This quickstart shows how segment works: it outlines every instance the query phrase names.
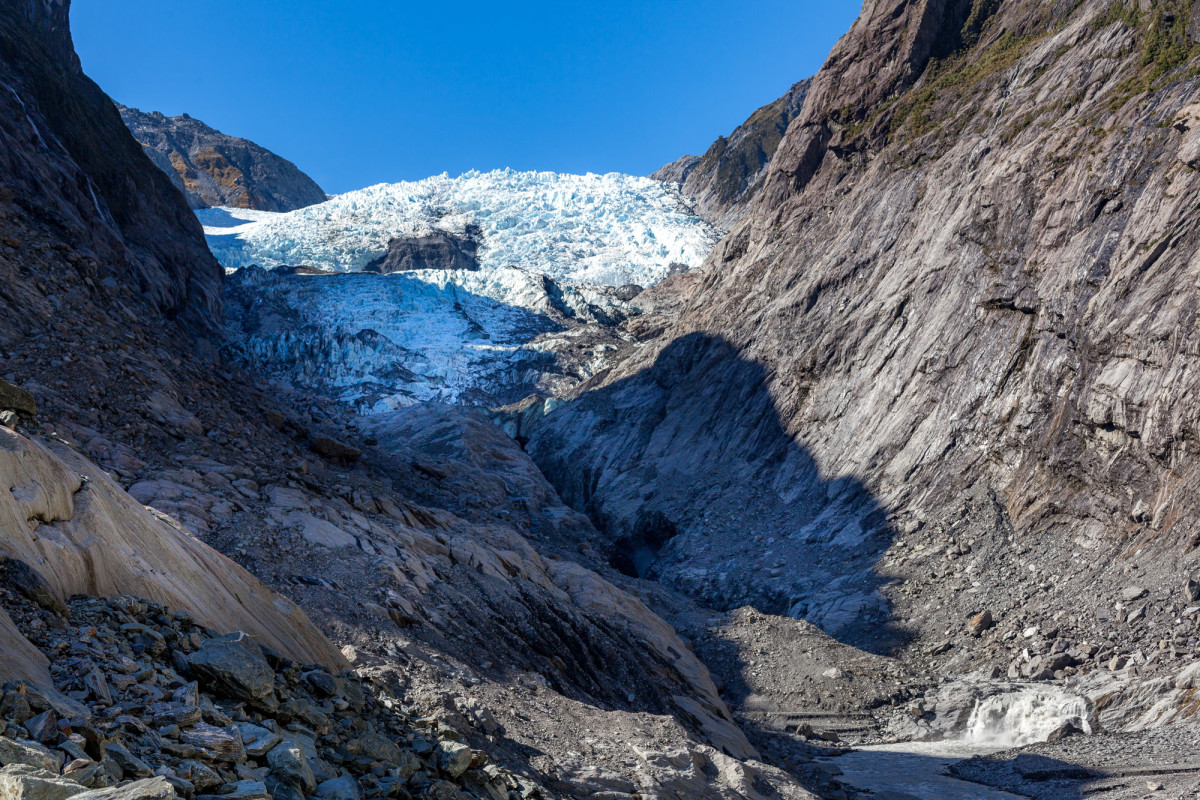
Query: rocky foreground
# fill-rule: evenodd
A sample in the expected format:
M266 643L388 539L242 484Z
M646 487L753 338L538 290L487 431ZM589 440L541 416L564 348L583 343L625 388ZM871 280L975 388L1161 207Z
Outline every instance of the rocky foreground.
M222 361L220 272L187 205L127 134L113 105L82 75L70 45L65 1L0 5L0 479L2 580L0 790L7 797L206 797L339 800L381 797L785 798L887 797L893 787L857 783L846 748L893 741L1022 747L956 763L957 776L1039 797L1190 791L1200 683L1192 414L1196 151L1194 63L1200 39L1191 3L871 3L796 107L745 129L733 154L787 127L767 163L732 172L737 224L702 270L673 276L637 296L643 313L620 319L603 369L578 370L561 398L536 397L490 412L424 403L368 419L329 399L330 375L265 384L251 361Z
M7 798L95 798L164 800L171 797L242 800L359 800L363 798L528 798L545 796L537 784L488 763L487 755L464 744L459 733L434 719L414 719L387 690L348 671L333 674L324 666L296 664L242 632L219 636L195 624L187 614L124 596L109 601L78 597L67 607L53 608L48 588L26 583L6 592L5 607L50 661L54 692L17 681L4 684L0 713L6 724L0 743L0 794ZM40 609L31 598L52 607Z

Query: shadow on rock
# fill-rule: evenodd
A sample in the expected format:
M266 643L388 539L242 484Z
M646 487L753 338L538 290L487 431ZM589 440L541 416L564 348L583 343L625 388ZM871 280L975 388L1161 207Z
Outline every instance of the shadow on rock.
M912 637L893 621L882 587L893 580L874 569L894 537L887 510L855 476L826 476L806 448L784 429L764 365L742 357L727 340L697 332L679 338L665 348L652 366L630 377L584 392L545 417L531 432L528 451L568 504L589 514L611 541L610 564L627 574L658 579L720 610L751 605L763 611L806 619L840 641L878 653L893 651Z

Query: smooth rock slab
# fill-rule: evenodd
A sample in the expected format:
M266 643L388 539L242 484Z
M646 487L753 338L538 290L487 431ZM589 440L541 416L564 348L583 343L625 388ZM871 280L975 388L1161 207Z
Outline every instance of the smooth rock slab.
M74 796L83 800L173 800L176 796L175 790L164 777L156 777L137 781L122 786L88 791Z

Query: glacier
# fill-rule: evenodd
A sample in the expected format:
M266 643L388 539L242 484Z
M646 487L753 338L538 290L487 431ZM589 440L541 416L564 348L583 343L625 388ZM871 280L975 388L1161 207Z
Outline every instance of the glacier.
M721 232L692 213L678 186L640 177L615 173L578 175L543 172L519 172L505 169L483 173L474 171L452 178L445 174L413 182L382 184L336 196L326 202L288 213L248 212L238 209L202 209L197 211L214 254L224 267L304 265L335 272L358 272L385 253L390 239L422 236L436 230L462 235L472 223L482 231L481 267L486 270L513 267L542 273L556 280L615 286L626 284L651 285L665 277L674 265L693 267L704 261Z
M196 210L213 253L226 269L227 355L286 385L318 390L365 412L383 412L420 401L502 406L532 393L559 394L603 368L604 354L622 339L621 322L639 313L637 294L673 273L699 267L722 233L693 214L676 186L630 175L499 171L375 186L333 197L325 203L286 213L220 208ZM388 252L389 241L427 236L436 231L479 239L478 269L426 269L380 274L362 271Z

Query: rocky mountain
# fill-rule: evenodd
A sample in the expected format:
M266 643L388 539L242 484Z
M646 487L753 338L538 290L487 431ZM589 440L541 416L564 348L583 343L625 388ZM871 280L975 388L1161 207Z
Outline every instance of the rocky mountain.
M246 139L227 135L186 114L170 118L159 112L146 112L118 105L122 119L149 157L184 194L192 209L222 206L278 212L290 211L326 201L326 194L314 181L291 162Z
M299 212L201 209L213 249L234 268L221 321L220 276L181 197L143 154L73 58L63 1L0 7L0 137L0 481L0 742L0 798L81 796L86 800L378 800L384 798L787 798L1036 797L1183 795L1193 791L1200 615L1192 388L1195 354L1200 18L1190 2L872 1L814 79L772 155L745 136L727 237L689 215L676 188L646 179L497 172L363 190Z
M656 180L680 184L682 191L694 202L698 214L716 226L728 231L741 215L742 210L758 190L773 156L791 123L801 112L812 80L807 79L795 84L779 99L758 109L728 136L720 136L702 156L686 155L654 172L650 177Z
M596 797L807 798L837 790L830 771L815 764L820 745L752 737L736 722L708 670L685 642L601 556L602 539L587 518L565 506L527 455L481 412L426 404L368 420L302 387L281 386L222 360L214 342L221 276L183 199L134 142L111 103L80 73L69 42L66 1L0 6L0 95L9 113L0 117L0 284L0 477L0 721L0 798L85 796L85 800L476 798Z
M1158 726L1186 712L1187 667L1198 644L1195 575L1197 569L1193 405L1196 249L1198 11L1185 2L881 2L869 3L813 81L742 218L711 256L674 317L525 432L531 454L570 504L593 515L615 549L649 549L644 570L705 603L730 608L745 604L806 619L842 640L947 675L970 673L1057 682L1096 698L1140 698L1141 717L1102 715L1108 728Z

